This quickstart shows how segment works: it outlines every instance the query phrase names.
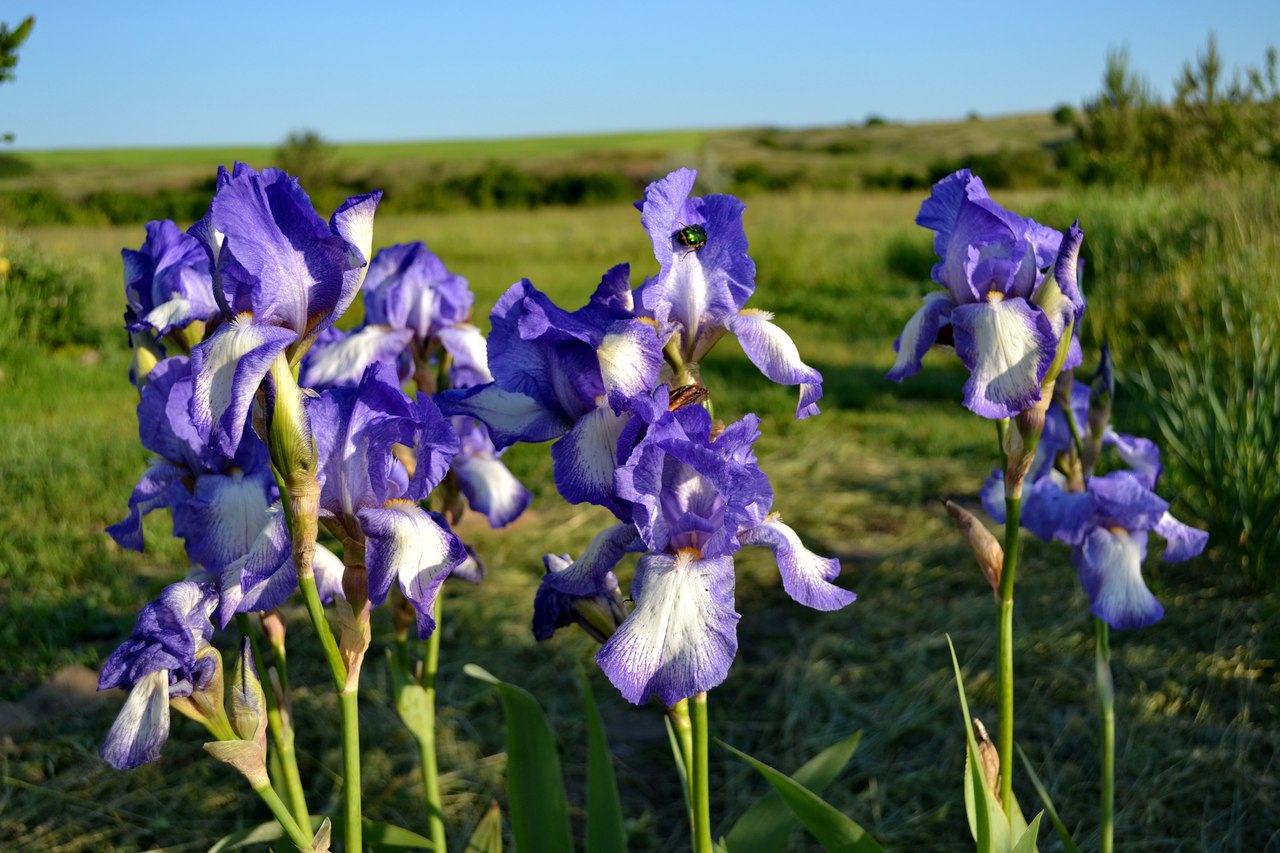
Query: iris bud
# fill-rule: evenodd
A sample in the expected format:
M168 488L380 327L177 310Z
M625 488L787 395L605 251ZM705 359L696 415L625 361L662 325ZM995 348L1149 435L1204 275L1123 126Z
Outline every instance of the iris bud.
M234 669L230 697L231 721L234 729L241 739L256 742L264 736L266 724L266 707L264 690L256 672L250 642L247 637L242 639L240 651Z

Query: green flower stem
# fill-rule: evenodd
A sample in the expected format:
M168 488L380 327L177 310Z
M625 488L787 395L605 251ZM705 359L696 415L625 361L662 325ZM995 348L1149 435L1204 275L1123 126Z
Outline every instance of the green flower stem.
M693 816L693 850L697 853L712 853L713 849L710 821L709 780L709 743L707 713L707 692L698 692L690 702L692 727L693 759L691 770L691 788Z
M359 728L357 697L357 684L340 692L340 703L342 732L344 825L345 849L356 853L363 850L362 839L361 790Z
M309 825L309 813L294 750L294 733L292 727L285 719L278 704L273 686L269 683L265 686L264 693L267 711L268 727L284 779L285 791L292 814L299 823ZM264 660L260 654L256 635L252 628L248 614L236 614L236 623L243 635L249 638L254 659L262 667ZM284 663L282 656L278 655L274 665L278 673L283 671ZM280 674L282 693L286 690L284 676Z
M1000 797L1005 816L1011 818L1013 805L1012 780L1014 762L1013 627L1013 594L1019 547L1021 498L1006 497L1006 511L1004 557L999 588L1000 601L999 646L999 690L998 749L1000 764Z
M1101 714L1102 729L1101 750L1101 788L1100 819L1101 839L1100 850L1104 853L1112 853L1114 846L1114 789L1115 767L1115 734L1114 691L1110 664L1109 627L1105 622L1095 617L1096 649L1096 688Z
M444 820L438 773L435 729L436 687L442 629L442 603L444 596L442 589L436 598L434 611L435 627L427 641L426 657L421 683L426 695L426 715L422 731L417 733L428 814L428 834L436 850L447 851Z
M347 677L346 667L329 624L325 615L313 573L303 577L300 572L299 585L302 590L308 615L320 638L322 647L337 689L340 694L345 690Z
M291 842L301 851L312 851L311 837L303 832L298 823L269 783L254 787L255 791L272 812L275 818L289 837Z
M668 714L679 742L683 767L685 794L686 804L689 808L689 820L692 827L693 818L692 793L690 789L693 757L693 734L688 699L677 702L673 707L668 709Z

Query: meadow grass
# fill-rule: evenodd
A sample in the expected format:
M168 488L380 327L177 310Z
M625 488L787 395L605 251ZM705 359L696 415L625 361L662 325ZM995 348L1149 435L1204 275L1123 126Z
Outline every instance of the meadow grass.
M957 645L974 712L994 723L995 604L969 554L950 528L940 498L975 506L978 487L997 462L994 428L960 408L961 368L942 352L927 356L923 372L900 386L882 380L893 359L892 340L929 289L930 236L910 224L920 200L916 195L801 192L749 197L746 225L759 275L753 306L771 310L827 381L822 416L796 423L794 391L769 384L728 340L703 365L720 416L763 415L759 462L775 483L775 507L816 551L839 556L859 602L836 614L815 614L786 598L767 552L742 554L737 584L741 653L727 681L710 696L715 735L788 772L828 744L859 729L865 737L849 769L826 793L892 850L958 850L970 847L960 796L964 747L945 636ZM7 353L0 388L0 541L0 699L18 700L66 663L99 664L128 633L138 608L186 570L162 512L147 520L148 554L118 550L101 529L124 515L130 490L147 463L137 440L120 314L119 246L138 246L142 229L42 228L26 233L38 246L72 256L96 281L85 308L103 344ZM1179 566L1148 563L1148 579L1168 613L1155 627L1114 638L1119 754L1117 834L1126 850L1265 850L1280 823L1280 692L1275 677L1280 618L1274 600L1246 592L1208 558ZM503 720L493 691L461 675L467 661L532 690L552 717L575 802L582 805L585 745L575 672L587 667L608 728L636 850L679 850L687 844L683 807L658 711L628 706L593 667L591 641L576 633L535 645L528 628L544 552L577 552L611 516L596 508L564 506L551 485L547 447L516 447L506 458L536 495L530 513L508 530L493 531L472 515L461 526L490 566L485 585L447 590L439 723L446 813L456 843L502 790ZM232 772L202 757L198 727L178 718L161 762L123 775L103 766L95 753L121 699L82 713L53 715L3 742L0 835L4 849L51 851L203 849L223 834L266 818ZM1026 538L1017 612L1019 737L1084 849L1095 846L1096 763L1091 621L1065 548ZM581 304L609 265L630 261L634 284L655 267L635 209L618 205L586 210L499 211L379 218L378 244L423 238L477 293L477 321L509 283L526 276L566 307ZM421 783L412 742L393 714L383 652L390 629L380 612L363 684L366 810L374 818L421 829ZM337 800L336 706L302 611L288 610L299 751L313 809L335 811ZM1055 213L1114 210L1088 237L1113 253L1090 268L1123 266L1127 244L1105 233L1157 202L1146 195L1113 201L1043 192L999 194L1008 208ZM723 751L712 760L713 816L718 834L767 787L761 778ZM1136 273L1090 292L1092 313L1138 304L1151 279ZM1208 247L1177 264L1197 264L1208 283L1220 259ZM1030 787L1018 785L1025 810L1037 811ZM815 849L810 839L796 832L791 849ZM1088 328L1087 352L1100 342Z

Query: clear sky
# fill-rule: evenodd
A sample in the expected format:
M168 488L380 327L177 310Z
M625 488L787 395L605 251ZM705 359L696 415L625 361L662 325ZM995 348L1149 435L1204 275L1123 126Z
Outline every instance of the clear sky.
M840 124L875 114L908 121L1047 110L1061 103L1077 104L1098 90L1108 48L1126 46L1136 69L1165 97L1178 70L1216 32L1227 67L1261 64L1267 44L1280 42L1280 3L1275 0L1122 0L1037 3L753 1L541 3L531 0L310 3L160 0L5 0L0 19L14 26L25 14L36 14L36 27L21 52L16 81L0 87L0 131L15 131L18 148L275 144L293 130L311 129L336 142L494 137L659 129Z

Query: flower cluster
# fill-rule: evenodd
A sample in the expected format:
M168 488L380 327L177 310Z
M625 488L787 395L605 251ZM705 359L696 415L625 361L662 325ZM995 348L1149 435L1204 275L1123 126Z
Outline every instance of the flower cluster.
M721 683L737 651L733 554L747 544L774 549L787 593L807 606L831 611L852 602L855 595L832 584L841 566L806 549L792 530L771 513L773 492L752 451L760 421L752 414L727 427L713 419L704 404L710 394L701 381L699 363L726 332L734 332L749 358L774 382L800 386L799 419L818 413L822 376L802 361L793 342L764 312L744 307L755 289L755 273L742 224L743 204L731 196L690 197L696 172L682 169L649 186L638 206L660 270L632 291L628 265L608 270L585 306L570 312L558 306L526 280L512 286L493 308L489 347L493 382L441 395L443 411L484 421L498 447L557 439L551 451L555 484L566 501L595 504L611 510L620 522L600 533L576 561L565 555L547 555L544 580L535 603L534 630L540 640L566 624L582 624L604 644L596 660L627 700L640 704L653 697L668 706ZM635 609L627 615L614 569L628 552L642 554L629 590Z

